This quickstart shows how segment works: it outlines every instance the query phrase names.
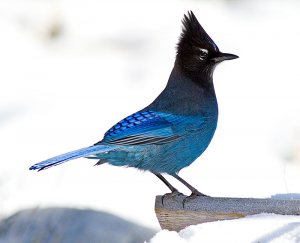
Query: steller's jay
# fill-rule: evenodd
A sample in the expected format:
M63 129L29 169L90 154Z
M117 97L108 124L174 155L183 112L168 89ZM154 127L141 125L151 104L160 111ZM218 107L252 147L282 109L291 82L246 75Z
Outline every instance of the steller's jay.
M201 26L191 10L182 20L183 27L177 48L176 60L165 89L161 93L150 105L120 121L106 132L102 140L91 146L57 156L31 166L29 170L43 170L61 164L70 160L82 157L99 160L96 165L106 163L116 166L124 166L133 167L151 172L159 178L174 193L178 193L177 189L170 184L161 174L167 173L177 179L190 189L193 195L204 195L178 176L178 172L183 168L188 166L200 156L208 146L216 130L218 115L218 106L213 83L213 72L217 64L223 61L238 58L236 55L220 52L217 46Z

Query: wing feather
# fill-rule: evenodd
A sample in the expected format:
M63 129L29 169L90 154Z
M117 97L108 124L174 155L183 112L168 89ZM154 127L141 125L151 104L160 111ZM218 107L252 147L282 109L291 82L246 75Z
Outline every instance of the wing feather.
M180 138L180 135L174 133L173 126L183 119L174 118L171 114L151 111L139 111L127 117L116 124L105 133L103 140L95 144L103 143L107 144L124 145L137 145L158 144L162 144L171 142Z

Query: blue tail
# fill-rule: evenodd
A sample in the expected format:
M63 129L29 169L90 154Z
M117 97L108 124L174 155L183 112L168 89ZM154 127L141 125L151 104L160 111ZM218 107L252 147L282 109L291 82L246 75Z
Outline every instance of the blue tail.
M38 170L38 171L42 170L67 162L67 161L82 157L86 157L86 156L98 154L103 153L114 150L113 146L99 145L95 145L93 146L87 147L60 155L54 157L41 162L37 163L33 165L28 169L33 170Z

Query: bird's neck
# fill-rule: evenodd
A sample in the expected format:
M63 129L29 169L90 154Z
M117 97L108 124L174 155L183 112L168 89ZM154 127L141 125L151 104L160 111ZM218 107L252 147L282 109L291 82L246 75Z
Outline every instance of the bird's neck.
M196 73L193 75L189 74L191 73L186 73L181 66L176 61L172 71L170 75L166 89L177 89L181 92L179 93L188 92L188 93L193 92L197 96L200 94L195 92L201 91L200 93L204 92L204 95L215 97L215 92L213 82L212 70L211 72L202 72Z
M152 109L186 115L200 115L204 113L208 113L217 114L218 110L214 87L212 81L212 77L200 77L196 79L192 79L183 73L179 65L175 63L174 67L169 78L166 88L162 92L156 99L148 108Z

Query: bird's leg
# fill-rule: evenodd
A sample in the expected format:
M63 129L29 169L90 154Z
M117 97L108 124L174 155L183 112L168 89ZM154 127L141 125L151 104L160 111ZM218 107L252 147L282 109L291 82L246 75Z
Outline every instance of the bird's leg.
M185 207L185 205L188 200L198 196L207 197L208 197L208 196L200 192L195 188L188 183L183 179L176 174L171 175L178 180L191 190L191 195L183 199L182 204L184 209Z
M162 205L164 205L164 199L168 197L174 198L175 197L179 195L182 195L179 191L168 182L161 174L157 173L152 173L155 174L171 191L171 193L167 193L164 195L163 195L161 199Z
M152 173L155 175L170 189L172 193L178 192L178 190L169 183L161 174L157 173Z
M191 194L189 197L198 196L208 196L200 192L195 188L188 183L183 179L176 174L172 174L172 176L178 180L191 190L192 193Z

